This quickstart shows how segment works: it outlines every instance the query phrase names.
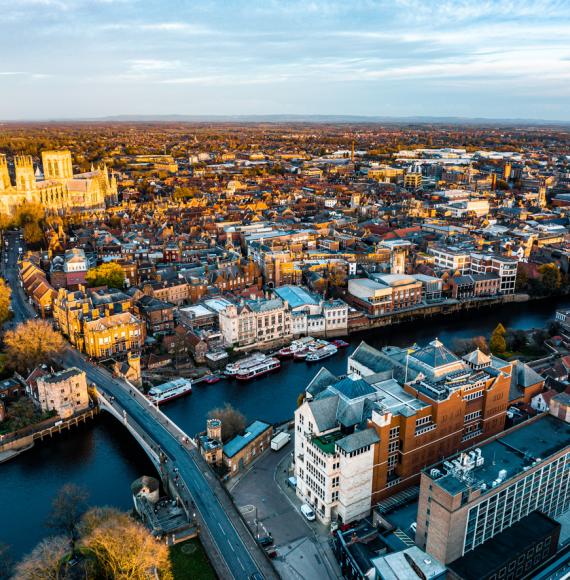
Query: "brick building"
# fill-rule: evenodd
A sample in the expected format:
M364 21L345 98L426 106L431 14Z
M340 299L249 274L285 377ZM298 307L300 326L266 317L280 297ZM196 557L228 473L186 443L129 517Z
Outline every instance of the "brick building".
M405 349L386 346L381 352L362 343L348 359L348 377L336 377L325 369L321 370L306 389L306 401L295 411L295 471L298 479L297 494L313 506L320 519L326 523L337 517L346 522L365 516L378 501L417 482L422 468L446 456L503 431L512 388L519 394L518 384L520 373L512 371L515 364L475 351L460 359L436 339L423 348L413 347Z

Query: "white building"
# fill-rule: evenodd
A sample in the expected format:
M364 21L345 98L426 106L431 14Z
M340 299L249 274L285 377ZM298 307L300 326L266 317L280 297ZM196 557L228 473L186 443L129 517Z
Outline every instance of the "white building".
M294 336L314 335L335 336L346 334L348 330L348 306L343 300L333 300L325 301L299 286L286 285L274 289L274 294L287 303L291 314L291 331Z
M291 337L291 315L287 303L279 299L260 299L244 301L238 305L231 304L219 311L219 326L225 342L228 346L247 347L262 346L273 341L286 339Z
M469 273L469 266L471 262L469 252L451 247L436 246L432 248L428 248L428 253L432 255L434 259L434 264L438 269L458 271L462 274L466 274Z
M363 400L375 392L363 379L347 377L329 388L332 396L306 402L295 411L295 473L297 480L297 495L306 503L312 506L320 520L326 524L338 517L345 523L367 516L371 508L372 480L374 460L374 445L380 440L374 429L369 428L346 434L339 430L339 412L347 417L356 416L363 407ZM328 372L323 368L313 382L322 380Z

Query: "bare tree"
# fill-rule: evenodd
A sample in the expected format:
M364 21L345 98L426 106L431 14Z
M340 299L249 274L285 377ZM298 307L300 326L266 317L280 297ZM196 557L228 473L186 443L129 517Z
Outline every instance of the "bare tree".
M47 526L65 535L69 540L72 554L75 554L75 546L79 536L79 524L83 516L87 510L87 503L88 493L80 487L74 484L69 483L64 485L53 500L51 511L47 519Z
M227 402L224 407L213 408L208 414L208 418L213 418L221 420L222 424L222 438L223 442L226 442L240 433L244 430L246 423L246 419L244 415Z
M62 336L52 328L48 322L41 320L30 320L19 325L13 330L6 332L5 341L7 359L12 367L20 371L30 371L40 364L47 363L54 359L64 348L65 342Z
M58 580L60 577L60 571L63 559L67 554L69 550L69 543L66 537L59 536L48 538L42 541L16 566L13 578L19 580Z

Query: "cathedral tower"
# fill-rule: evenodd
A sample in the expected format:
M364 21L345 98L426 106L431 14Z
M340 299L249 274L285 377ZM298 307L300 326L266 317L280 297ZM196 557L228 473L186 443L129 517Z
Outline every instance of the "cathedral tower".
M71 179L73 176L73 169L72 165L71 152L67 150L61 151L46 151L42 152L42 162L44 175L46 180L60 180Z
M35 189L36 185L35 174L33 164L32 157L28 155L16 155L14 161L15 165L16 183L16 188L21 191L31 191Z
M5 191L11 188L11 183L9 174L8 170L7 159L5 155L0 154L0 191Z

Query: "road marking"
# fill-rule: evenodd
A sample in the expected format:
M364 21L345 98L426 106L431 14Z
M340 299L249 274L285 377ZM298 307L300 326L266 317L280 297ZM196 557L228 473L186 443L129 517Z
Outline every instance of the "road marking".
M221 523L218 522L218 527L219 525L221 532L222 530L223 535L225 536L226 534L222 526L221 527Z
M245 568L243 564L239 558L239 556L237 559L243 571L244 570L245 572Z
M232 551L235 552L235 548L234 550L233 546L229 540L228 539L228 543Z

